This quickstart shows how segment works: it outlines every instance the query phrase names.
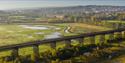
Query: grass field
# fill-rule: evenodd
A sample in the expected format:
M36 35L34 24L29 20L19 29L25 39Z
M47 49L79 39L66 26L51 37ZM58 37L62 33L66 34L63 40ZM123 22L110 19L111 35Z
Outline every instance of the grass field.
M121 23L125 24L125 21L121 21L115 20L109 20L106 22L113 23Z
M44 39L46 35L51 35L53 33L57 32L61 34L63 36L78 34L92 31L92 30L96 29L94 30L103 30L101 29L106 30L108 30L108 27L107 29L105 28L90 26L91 25L79 24L81 25L77 24L52 24L46 25L48 24L44 24L40 25L30 25L28 26L33 26L31 27L36 26L41 27L45 26L43 27L48 27L48 29L35 29L25 28L21 26L23 25L0 25L0 46L14 44L21 43L29 41L40 40ZM72 33L67 33L64 31L69 25L71 28ZM87 27L82 27L84 26L89 26ZM92 28L90 27L94 27ZM89 29L91 28L91 30Z
M0 25L0 46L7 45L22 43L29 41L42 40L44 39L46 35L50 35L56 32L58 32L62 34L62 36L74 35L82 33L86 33L96 31L101 31L108 30L111 28L107 28L99 26L93 26L85 24L75 23L72 23L68 24L49 24L29 25L28 26L34 27L38 26L36 27L46 27L49 29L32 29L23 27L21 27L25 25ZM19 54L22 55L32 54L33 53L32 48L33 47L29 47L27 48L22 48L19 50ZM46 44L38 47L40 47L40 52L51 49L49 45L50 44ZM3 52L0 52L0 55L3 56L8 56L12 53L9 53L12 51L7 51ZM66 33L65 30L67 27L71 27L72 28L68 31L71 31L71 33ZM66 44L62 43L64 42L58 44L56 44L60 47Z
M8 45L12 44L21 43L28 41L31 41L40 39L40 40L44 39L45 35L47 35L51 34L55 32L58 32L64 35L67 33L64 34L64 30L66 26L67 28L67 25L66 24L62 24L58 25L54 24L56 25L45 25L43 26L50 28L48 29L42 29L44 30L40 29L33 29L25 28L20 25L0 25L0 46L4 45ZM42 25L31 25L34 26L39 26L39 27ZM55 27L55 28L59 28L57 29L52 29ZM53 27L49 27L49 26L53 26Z

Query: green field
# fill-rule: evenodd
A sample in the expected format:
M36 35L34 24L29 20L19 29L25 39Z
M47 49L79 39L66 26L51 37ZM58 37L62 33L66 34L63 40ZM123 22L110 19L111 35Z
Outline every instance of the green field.
M115 20L107 20L103 22L112 23L116 23L121 24L125 24L125 21Z
M21 43L29 41L41 40L45 39L47 35L48 35L57 34L55 33L62 35L60 36L65 36L78 34L88 32L93 31L86 27L85 29L82 25L78 26L75 24L42 24L40 25L0 25L0 46L14 44ZM70 25L71 29L69 30L67 30L67 26L68 28ZM42 27L44 29L38 29ZM108 28L107 29L105 28L103 29L107 30ZM94 28L98 28L100 27L96 27ZM65 31L66 29L67 31L67 32ZM69 31L73 30L72 31L72 32ZM104 28L99 28L102 29ZM35 28L37 29L34 29Z
M0 46L4 45L8 45L13 44L21 43L29 41L40 40L45 39L43 38L47 35L50 35L55 32L61 33L63 35L67 35L71 34L69 32L68 34L64 32L64 29L69 25L65 24L52 24L48 25L27 25L30 26L35 27L33 26L37 27L35 26L40 27L44 27L42 26L49 28L47 29L34 29L26 28L22 27L26 25L0 25ZM56 29L57 28L59 29Z
M52 33L57 33L57 32L61 34L61 36L65 36L74 35L82 33L86 33L90 32L97 31L109 30L109 28L102 27L100 26L96 27L96 26L87 25L87 27L85 26L86 27L82 26L86 24L80 24L68 23L66 24L47 24L31 25L0 25L0 46L15 44L17 44L27 42L38 40L42 40L46 38L45 37L48 35L54 34ZM19 55L24 55L22 56L26 55L33 54L32 47L28 47L26 48L21 48L19 51ZM46 45L41 45L39 46L40 50L40 52L47 51L47 50L51 50L50 44L44 44ZM9 56L11 55L11 49L10 51L6 51L0 52L0 57ZM60 42L56 44L58 45L57 48L59 47L61 47L65 46L65 43L64 42ZM72 27L70 28L72 29L68 30L70 32L65 32L65 30L67 30L67 27ZM76 44L79 42L73 41L72 44ZM40 29L38 28L43 27L43 29ZM35 27L37 29L31 29ZM88 38L87 40L89 41Z

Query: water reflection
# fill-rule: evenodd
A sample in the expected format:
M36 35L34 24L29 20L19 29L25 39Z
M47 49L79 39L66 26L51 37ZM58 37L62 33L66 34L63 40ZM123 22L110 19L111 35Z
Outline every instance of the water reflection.
M61 28L53 26L49 26L39 25L40 26L36 25L38 26L30 25L20 25L21 27L35 30L51 30L49 31L54 30L60 30ZM51 34L45 35L44 39L50 39L55 38L59 38L63 36L60 32L52 32ZM45 34L45 32L37 32L34 34L39 35ZM65 30L65 32L69 32L68 31L69 28ZM30 38L32 37L30 36L29 36Z
M44 26L36 26L24 25L20 25L21 27L30 29L37 30L43 30L50 29L48 27Z
M62 37L62 34L58 32L55 32L49 35L47 35L43 38L47 39L58 38Z

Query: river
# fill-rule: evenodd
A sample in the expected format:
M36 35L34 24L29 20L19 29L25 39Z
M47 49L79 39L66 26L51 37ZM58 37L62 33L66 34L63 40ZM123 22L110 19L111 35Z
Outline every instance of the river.
M40 26L36 25L38 26L28 25L20 25L21 27L34 30L51 30L49 31L54 30L60 30L61 28L53 26L39 25ZM55 38L59 38L63 36L60 32L56 31L58 32L52 32L51 34L47 35L44 36L44 39L50 39ZM70 31L68 31L72 28L70 26L66 26L64 30L65 33L70 33ZM38 34L43 34L45 32L37 32L39 33L35 33Z

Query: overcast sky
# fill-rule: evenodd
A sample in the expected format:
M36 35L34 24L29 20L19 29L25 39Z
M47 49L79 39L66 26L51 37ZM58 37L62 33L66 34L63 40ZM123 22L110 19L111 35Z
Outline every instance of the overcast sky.
M108 5L121 6L125 6L125 0L0 0L0 10L9 9L21 8L25 8L40 7L53 7L68 6L83 5Z

